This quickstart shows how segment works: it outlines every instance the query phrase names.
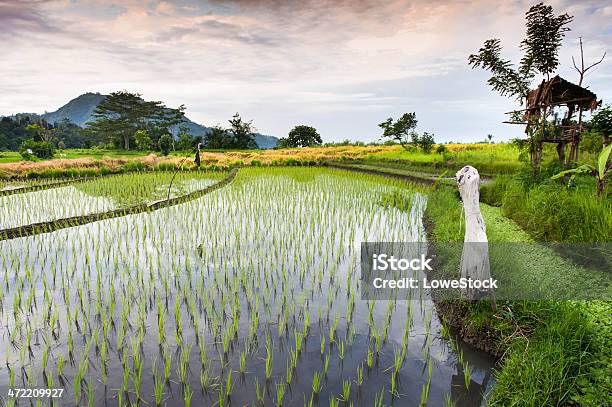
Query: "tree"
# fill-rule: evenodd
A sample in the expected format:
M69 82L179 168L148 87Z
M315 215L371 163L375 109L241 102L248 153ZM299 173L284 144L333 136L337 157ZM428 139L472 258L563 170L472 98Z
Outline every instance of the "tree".
M229 120L230 126L228 131L232 138L229 148L244 149L255 149L258 147L255 141L254 132L255 130L252 124L252 121L243 121L238 112Z
M488 143L492 143L493 136L492 134L488 134L487 137Z
M111 93L97 106L93 114L94 120L88 123L90 133L108 139L106 140L119 138L124 149L129 150L131 141L137 130L161 130L160 134L167 133L169 127L178 123L184 119L184 105L180 106L176 109L168 108L160 101L145 101L140 94L123 91Z
M431 151L435 143L433 135L425 131L418 141L418 144L422 149L425 153L429 154Z
M83 129L77 125L71 122L69 119L65 118L65 119L55 123L55 134L56 138L64 142L66 148L80 148L87 147L87 143L92 141L86 138ZM58 146L59 148L59 141Z
M36 141L32 139L28 139L21 145L20 153L25 159L29 159L32 154L41 159L52 158L55 152L55 149L52 143L48 141Z
M172 147L173 140L171 135L169 134L165 134L160 137L160 138L158 142L158 146L162 154L162 155L167 156L169 153Z
M41 122L38 118L27 115L18 114L14 118L8 117L4 117L0 118L0 150L20 151L23 142L34 137L39 138L26 128L31 124L35 124Z
M558 52L565 34L570 29L566 27L574 18L566 13L555 17L552 7L540 3L531 7L526 14L526 38L520 43L520 48L524 53L517 68L509 61L501 58L501 43L499 39L488 39L476 54L471 54L468 59L469 65L473 68L480 67L492 73L487 83L502 96L510 96L520 100L525 100L529 91L531 83L537 73L545 75L548 79L558 66Z
M604 140L604 145L610 144L610 140L612 136L612 108L609 104L596 112L592 117L589 124L591 128L599 133L603 136Z
M578 86L582 86L585 74L591 69L598 65L602 63L607 54L608 53L604 52L600 60L590 65L585 66L584 56L583 45L582 37L579 38L580 50L580 55L581 65L579 68L573 56L572 55L572 60L574 68L579 74L579 81Z
M286 146L291 148L300 147L308 147L322 144L322 140L319 134L316 129L310 126L302 125L298 125L293 128L288 134L285 144Z
M419 138L415 131L417 124L416 113L404 113L400 118L395 121L391 118L389 118L384 122L380 123L378 126L383 129L383 137L400 143L408 151L408 144L415 141L415 137Z
M54 140L55 134L53 127L43 120L42 122L38 123L31 124L26 126L26 130L33 136L34 140L46 142L50 142Z
M441 154L445 154L448 150L444 144L439 144L436 149L436 153Z
M151 138L146 130L137 130L134 135L135 142L136 146L137 149L141 151L146 151L150 149L152 142Z
M538 72L550 78L550 74L554 72L558 66L558 51L561 45L566 32L570 30L567 26L574 18L566 13L556 17L551 6L540 3L531 7L526 14L526 37L521 43L521 50L525 51L521 63L521 71L533 73L533 71Z
M177 145L178 149L183 150L187 150L192 148L196 143L193 137L190 135L189 130L186 126L180 126L179 131Z
M218 125L212 127L206 137L206 148L211 149L217 149L230 148L228 147L231 143L231 139L228 134L227 130Z

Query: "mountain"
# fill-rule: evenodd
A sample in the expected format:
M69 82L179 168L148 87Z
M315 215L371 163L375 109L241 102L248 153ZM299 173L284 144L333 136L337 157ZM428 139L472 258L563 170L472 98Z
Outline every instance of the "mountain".
M55 111L45 113L39 116L51 123L58 122L62 120L67 119L81 127L86 127L86 123L90 121L93 113L98 104L102 102L106 96L99 93L92 93L88 92L77 97ZM183 126L187 128L189 133L193 136L207 135L211 129L200 124L196 123L185 117L183 122L170 128L171 133L176 137ZM264 149L269 149L275 147L278 142L278 138L271 136L255 133L255 140L259 148Z
M81 127L86 127L85 124L90 120L97 105L105 99L105 95L101 95L100 93L85 93L70 101L56 111L42 114L41 117L51 123L58 122L62 120L67 119Z

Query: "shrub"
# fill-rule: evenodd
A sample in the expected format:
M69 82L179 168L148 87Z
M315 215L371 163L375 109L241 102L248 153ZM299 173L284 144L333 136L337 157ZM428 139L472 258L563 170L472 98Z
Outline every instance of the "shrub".
M166 156L169 154L171 147L172 149L172 144L173 140L171 135L167 134L163 134L160 138L158 142L158 145L162 155Z
M151 145L151 139L147 131L145 130L139 130L134 133L135 142L137 149L141 151L148 151Z
M436 153L441 154L443 154L447 152L448 150L444 144L439 144L436 149Z
M31 139L27 139L29 140L24 141L20 149L20 153L24 159L31 159L33 155L41 159L45 159L53 157L55 150L53 144L49 142L43 141L38 142Z

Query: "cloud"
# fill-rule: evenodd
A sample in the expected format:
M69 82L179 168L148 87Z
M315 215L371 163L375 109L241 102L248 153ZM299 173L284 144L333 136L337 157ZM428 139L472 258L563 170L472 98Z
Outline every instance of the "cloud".
M504 56L516 61L520 58L518 45L524 34L524 13L533 2L453 1L306 0L302 1L200 0L57 0L12 2L0 0L0 33L5 43L0 70L0 114L54 109L85 91L111 92L122 88L141 92L149 99L162 100L173 106L186 103L189 117L204 124L222 123L237 110L253 120L262 132L283 135L295 124L305 122L318 128L325 139L361 138L369 141L377 137L379 120L408 111L416 111L423 130L432 131L442 139L480 139L489 132L507 138L521 131L503 124L503 112L513 109L513 102L492 93L486 84L487 72L469 69L466 58L492 36L502 38ZM610 6L604 1L551 0L557 13L568 11L576 16L560 56L561 74L571 80L575 76L571 68L571 55L577 55L577 37L584 37L586 59L598 58L605 50L612 56L612 31L609 27ZM612 65L608 59L587 78L587 84L602 98L612 98Z
M0 1L0 27L3 27L0 31L0 36L8 37L25 34L33 32L41 33L59 32L58 28L49 23L42 14L34 8L42 3L41 2L27 1L22 2Z

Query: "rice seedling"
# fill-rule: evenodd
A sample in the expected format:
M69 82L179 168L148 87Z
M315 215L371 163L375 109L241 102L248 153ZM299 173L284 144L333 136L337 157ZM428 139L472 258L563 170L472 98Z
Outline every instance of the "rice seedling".
M471 371L468 362L464 362L466 363L463 366L464 378L464 382L466 389L469 389L471 380Z
M315 371L313 374L312 385L312 390L315 395L318 395L322 387L322 378L320 373Z
M159 376L155 375L154 378L154 389L155 405L157 406L161 406L162 399L164 392L165 383Z
M357 375L356 382L359 387L361 387L362 386L364 377L363 376L363 366L364 365L360 364L357 369Z
M394 370L396 374L398 373L403 364L404 358L404 354L402 350L396 349L394 351Z
M226 393L226 397L229 399L232 389L232 370L230 369L227 376L226 381L226 388L225 386Z
M286 385L281 383L280 384L276 384L276 404L278 407L282 407L284 397L286 389Z
M186 384L183 390L185 407L190 407L193 394L193 392L190 388L188 384Z
M371 369L373 365L374 359L374 354L372 350L368 347L367 354L367 365L369 369Z
M324 376L327 376L327 374L329 366L329 362L330 358L329 354L327 354L324 361L323 368L324 366L323 372Z
M246 353L247 352L243 351L240 356L240 373L243 374L246 372Z
M405 323L399 300L391 306L359 299L361 282L353 266L358 263L360 240L398 241L419 234L419 218L378 204L381 194L396 190L409 191L404 183L326 169L243 169L233 183L201 199L168 208L30 237L26 244L17 240L0 242L0 269L5 269L0 312L3 322L8 320L9 334L0 340L3 345L18 344L20 353L7 352L8 365L27 368L31 359L36 361L33 378L40 374L40 366L72 382L75 404L83 404L91 383L107 383L115 403L162 404L205 404L212 399L220 405L239 404L257 400L257 405L293 403L303 397L306 404L322 391L331 359L359 362L351 377L343 377L341 401L350 404L350 382L363 389L366 405L374 401L363 370L378 369L376 357L384 358L392 349L386 339ZM393 354L395 378L384 377L387 387L390 379L396 392L402 370L398 357L406 357L407 339ZM314 373L308 363L313 350L309 340L318 335L321 364ZM201 392L192 392L191 368L198 365ZM250 374L270 382L278 371L275 385L247 384ZM416 213L424 202L415 192L412 210ZM83 213L98 209L86 205L69 213ZM37 335L47 339L36 354ZM313 375L312 383L303 384L303 376ZM151 366L151 381L141 374ZM110 205L119 205L114 196L106 197ZM251 354L263 363L247 363ZM85 352L84 338L89 338L90 352ZM233 378L236 370L248 380ZM256 241L245 239L256 235L264 237ZM173 392L178 385L190 391ZM263 401L267 390L273 401ZM155 355L157 348L159 360L149 365ZM193 340L199 346L191 352Z
M350 398L351 386L351 381L349 380L344 380L342 385L343 393L343 400L346 402L344 403L348 402L349 398Z
M258 379L256 377L255 379L255 383L256 399L257 401L260 405L263 404L264 400L264 393L262 389L260 388Z
M320 350L321 356L323 356L325 352L325 337L323 336L321 336L320 343Z
M273 360L271 352L271 347L267 345L266 346L266 351L265 368L265 372L266 380L269 380L271 376L273 367Z
M292 362L289 361L291 360L287 360L286 365L286 384L289 385L290 385L293 379L293 372L294 370Z

